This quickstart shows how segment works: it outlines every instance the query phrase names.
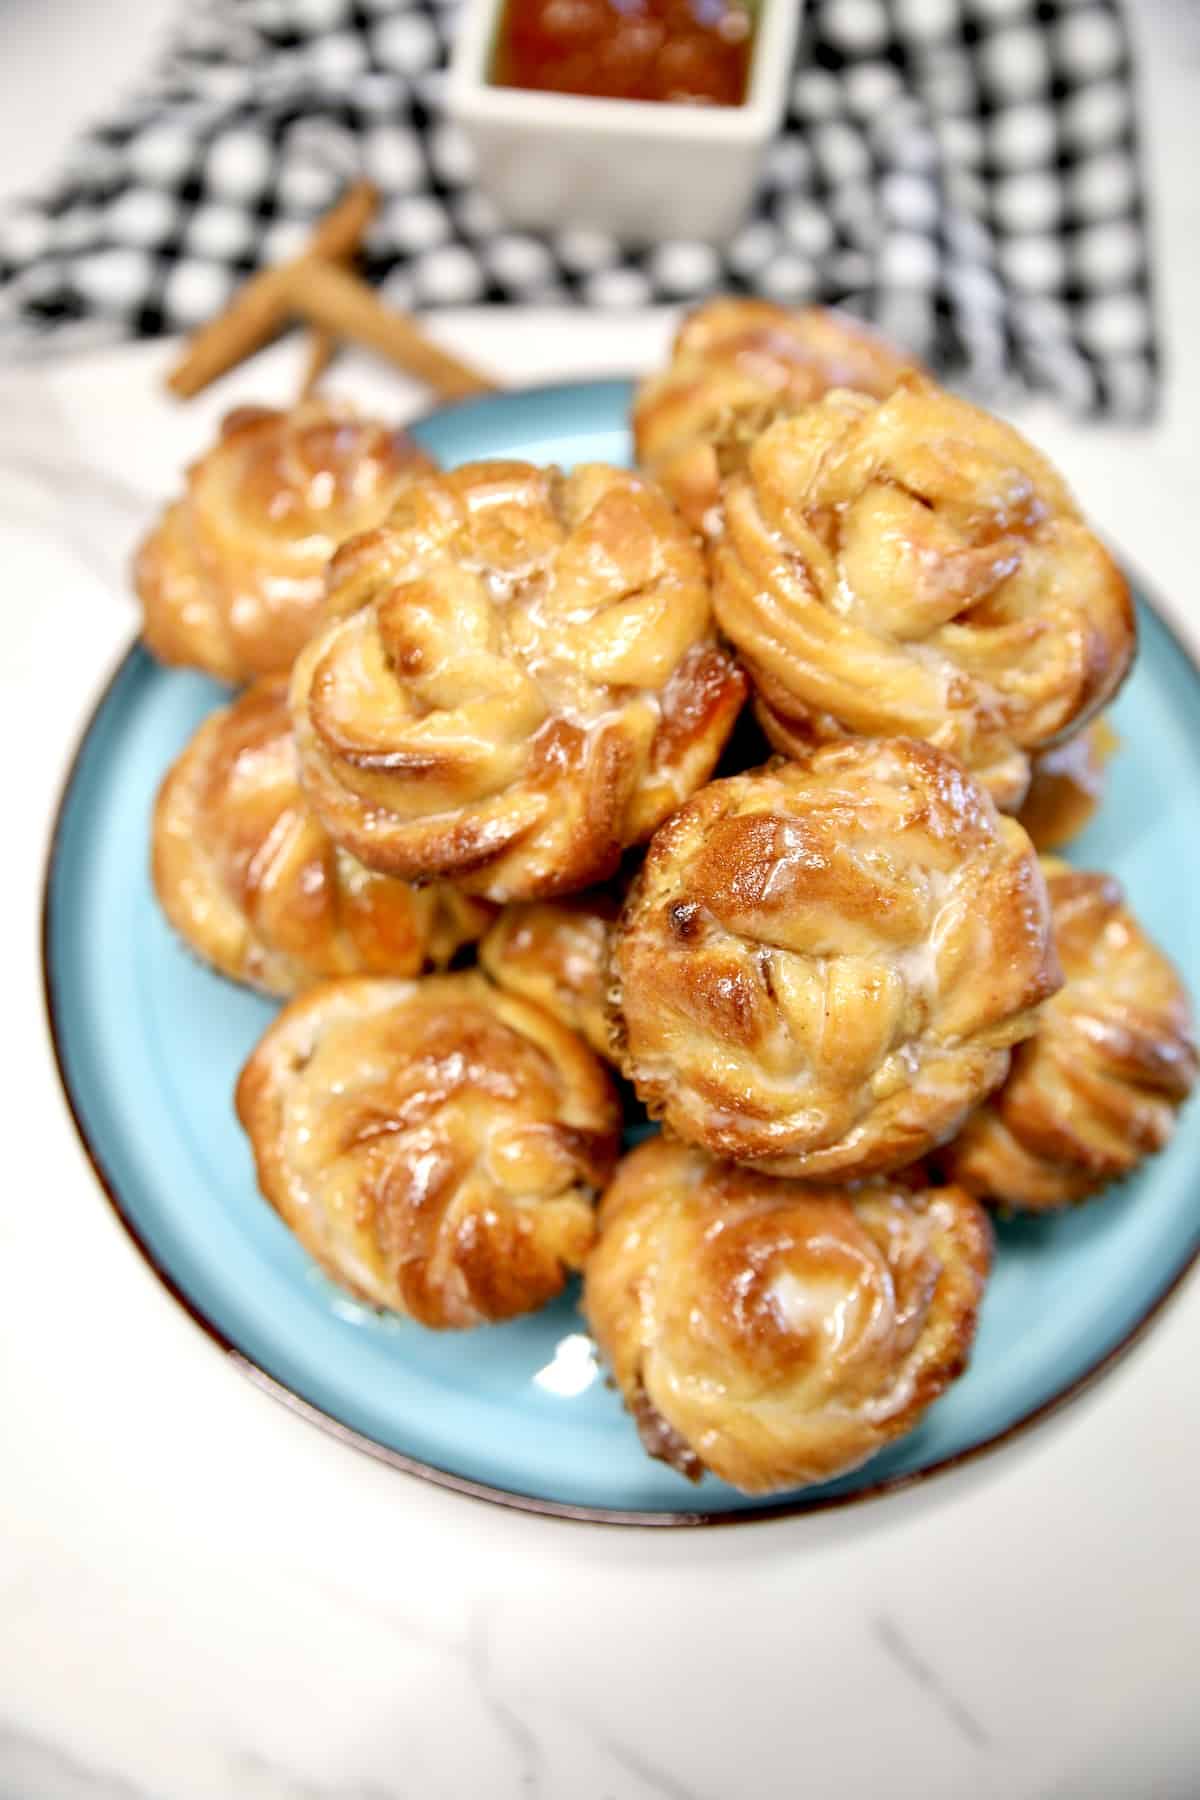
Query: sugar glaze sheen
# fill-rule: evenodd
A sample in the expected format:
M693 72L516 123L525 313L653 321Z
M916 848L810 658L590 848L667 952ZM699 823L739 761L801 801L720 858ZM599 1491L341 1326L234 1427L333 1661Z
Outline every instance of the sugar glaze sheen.
M1034 1030L1037 1006L1060 985L1044 881L1029 838L952 759L914 740L854 740L710 784L659 829L630 894L612 950L613 1016L622 1068L650 1110L689 1143L776 1174L843 1181L902 1167L953 1135L969 1112L1007 1073L1010 1048Z

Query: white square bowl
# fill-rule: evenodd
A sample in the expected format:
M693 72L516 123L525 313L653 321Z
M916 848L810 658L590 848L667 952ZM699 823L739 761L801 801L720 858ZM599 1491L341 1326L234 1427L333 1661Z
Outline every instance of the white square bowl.
M803 0L760 0L746 101L735 107L604 99L498 87L489 80L494 43L505 0L464 0L449 77L448 109L473 146L478 183L509 225L537 229L594 228L635 244L683 238L719 243L730 237L750 204L765 148L778 131L784 115Z

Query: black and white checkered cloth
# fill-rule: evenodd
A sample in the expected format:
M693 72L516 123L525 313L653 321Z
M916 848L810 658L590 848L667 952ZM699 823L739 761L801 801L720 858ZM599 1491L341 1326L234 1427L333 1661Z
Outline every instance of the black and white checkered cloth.
M351 174L366 173L386 195L369 240L369 272L397 306L416 307L491 301L626 307L693 299L720 288L790 301L841 300L870 317L932 364L987 392L1011 376L1058 395L1075 409L1144 418L1154 407L1158 362L1129 42L1116 0L808 0L785 129L770 151L755 210L724 252L680 241L634 252L582 228L543 238L508 230L473 184L469 150L442 114L443 74L458 0L191 0L163 63L117 115L85 134L54 191L0 213L0 343L85 327L141 336L189 328L211 316L247 272L295 252Z

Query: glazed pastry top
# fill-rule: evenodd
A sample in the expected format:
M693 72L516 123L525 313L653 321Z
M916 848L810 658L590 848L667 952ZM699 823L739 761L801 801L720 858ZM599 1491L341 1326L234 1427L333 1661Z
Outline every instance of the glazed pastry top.
M491 978L502 986L542 1006L581 1035L600 1056L612 1056L607 1006L609 947L618 910L616 898L600 889L559 902L517 903L504 908L480 944L480 962Z
M1047 857L1044 864L1064 985L1042 1011L1035 1035L1015 1053L1010 1078L973 1117L940 1159L953 1178L981 1196L1017 1210L1048 1210L1083 1200L1131 1171L1170 1140L1179 1108L1196 1082L1198 1063L1190 1003L1179 973L1134 918L1114 877L1077 870Z
M1053 468L1009 426L926 382L910 378L884 402L841 391L764 431L725 492L723 534L713 549L714 603L721 626L738 649L756 686L761 720L776 748L796 754L817 741L846 734L919 736L956 755L985 781L1000 806L1016 810L1029 780L1028 754L1076 731L1111 698L1133 661L1135 626L1127 585Z
M327 623L307 647L293 673L292 704L306 787L332 835L372 868L422 879L441 874L495 900L543 897L580 888L613 872L623 847L643 837L709 774L741 705L744 679L714 640L704 562L662 493L637 475L595 464L564 474L516 462L473 463L408 488L385 527L345 546L331 567Z
M587 1047L541 1010L495 989L473 972L409 982L363 977L324 984L289 1005L265 1035L243 1071L237 1094L238 1114L251 1140L263 1192L334 1280L367 1300L436 1327L463 1327L536 1309L560 1290L567 1270L579 1268L594 1236L593 1198L608 1177L618 1146L619 1116L610 1079Z
M154 814L153 875L163 910L190 947L225 974L273 994L288 996L319 978L350 973L418 974L425 965L443 966L485 930L494 910L442 883L421 888L372 873L331 842L300 788L285 676L265 677L204 721L163 782Z
M846 1179L903 1166L953 1134L971 1106L1004 1077L1010 1046L1034 1030L1037 1005L1059 985L1044 884L1030 840L950 758L912 740L850 740L788 763L709 784L657 832L628 900L612 951L614 1019L623 1067L652 1113L710 1152L793 1176Z
M832 1479L905 1431L965 1367L990 1259L990 1232L982 1209L961 1191L876 1182L856 1191L805 1187L711 1160L699 1151L660 1137L640 1146L623 1160L601 1206L599 1241L587 1264L584 1311L650 1452L695 1478L708 1469L751 1494Z
M143 632L148 646L164 662L192 665L233 683L288 669L309 635L323 600L326 565L344 538L379 523L408 479L434 466L406 435L321 401L307 401L289 411L244 407L226 417L217 442L189 469L184 496L171 504L137 553L133 577L144 611Z
M848 388L883 398L915 364L850 315L826 308L793 309L762 299L722 297L706 302L688 315L678 332L667 369L642 381L634 400L632 423L639 464L663 483L696 529L713 527L706 515L719 499L720 481L742 465L752 442L770 420L804 408L834 388Z

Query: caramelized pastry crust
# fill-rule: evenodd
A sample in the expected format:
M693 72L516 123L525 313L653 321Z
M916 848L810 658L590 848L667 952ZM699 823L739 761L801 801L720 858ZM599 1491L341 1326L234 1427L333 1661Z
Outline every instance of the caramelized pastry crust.
M445 966L463 944L479 938L493 910L441 883L421 889L370 872L331 843L301 791L287 700L287 677L265 677L202 724L162 783L154 813L152 868L157 893L168 919L192 950L229 977L284 997L322 977L359 973L415 975L426 965Z
M1011 1045L1035 1029L1036 1007L1059 983L1042 874L1027 836L954 761L924 743L908 740L853 740L702 789L657 832L629 896L612 952L614 1025L623 1067L646 1105L681 1137L717 1154L783 1175L846 1180L901 1167L952 1136L972 1106L1004 1078Z
M593 1198L611 1172L618 1145L619 1115L610 1079L587 1047L541 1010L493 988L481 974L471 972L410 982L360 976L325 984L287 1005L245 1065L237 1090L237 1111L251 1142L262 1192L325 1271L351 1293L432 1327L467 1327L533 1311L560 1291L567 1271L579 1268L594 1236Z
M1044 1211L1082 1201L1128 1173L1170 1141L1178 1110L1196 1081L1198 1065L1188 996L1172 963L1148 938L1126 906L1120 886L1111 876L1078 871L1047 858L1044 865L1065 984L1041 1013L1035 1035L1015 1053L1007 1082L970 1118L961 1134L938 1158L953 1179L981 1197L1017 1210Z
M1076 736L1031 757L1032 779L1018 816L1038 851L1050 851L1064 846L1085 829L1102 801L1108 764L1119 747L1119 739L1106 717L1101 716Z
M609 945L618 910L615 898L599 889L561 902L517 903L504 908L479 945L479 960L490 977L504 988L544 1007L564 1024L579 1033L598 1054L612 1057L607 1007Z
M292 704L305 786L332 836L373 869L410 878L443 876L496 900L551 897L608 877L624 847L644 837L711 772L744 698L743 677L714 640L705 570L692 538L660 491L637 475L597 464L565 475L515 461L473 463L408 488L385 527L345 545L330 569L329 624L306 646L293 671Z
M850 315L818 307L796 310L765 300L725 297L710 300L689 314L678 331L668 368L640 383L634 402L632 424L639 464L662 483L695 529L706 528L706 515L719 499L721 480L743 464L753 438L772 420L812 404L832 388L847 388L884 398L915 365Z
M828 1480L857 1465L910 1428L966 1366L990 1261L991 1233L982 1208L956 1187L911 1190L895 1184L871 1184L859 1190L811 1189L713 1160L696 1150L662 1138L645 1143L624 1158L601 1205L598 1242L587 1263L583 1308L648 1451L695 1480L707 1469L747 1493L760 1494Z
M756 687L760 718L775 748L791 754L840 735L921 737L953 753L986 782L999 806L1016 811L1029 780L1028 753L1070 735L1111 698L1129 668L1135 648L1135 622L1126 583L1052 467L1008 426L926 382L910 378L885 402L838 390L800 415L774 423L751 448L746 471L726 485L724 534L714 548L714 603L721 626L740 652Z
M184 497L172 503L136 554L133 580L143 608L143 637L160 661L193 666L232 683L288 669L312 630L323 598L325 568L334 550L347 536L378 524L407 480L434 465L405 435L315 400L287 412L245 407L227 416L216 444L189 469Z

